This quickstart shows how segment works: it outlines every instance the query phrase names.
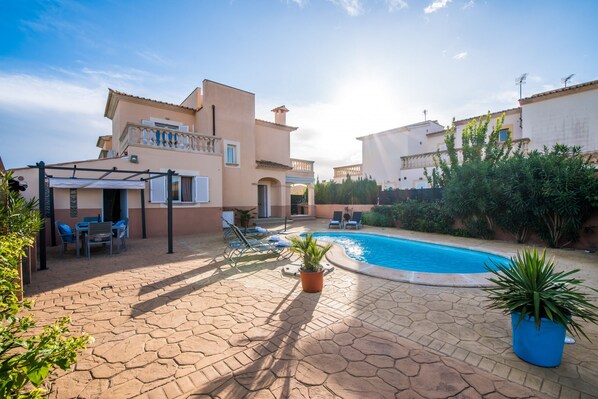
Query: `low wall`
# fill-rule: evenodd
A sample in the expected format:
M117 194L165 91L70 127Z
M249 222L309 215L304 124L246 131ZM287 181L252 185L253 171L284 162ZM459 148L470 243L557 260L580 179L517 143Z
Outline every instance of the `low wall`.
M374 205L354 205L332 204L315 204L315 216L318 218L323 218L328 219L332 218L333 212L336 211L341 211L344 213L346 206L352 211L357 211L366 212L371 210Z

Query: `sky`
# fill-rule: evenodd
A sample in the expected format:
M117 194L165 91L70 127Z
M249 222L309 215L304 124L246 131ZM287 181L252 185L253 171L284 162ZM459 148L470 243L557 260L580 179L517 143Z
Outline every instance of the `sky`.
M598 79L598 1L508 0L174 0L35 1L29 0L0 0L0 121L0 156L7 168L22 167L42 160L49 163L98 158L97 137L111 132L111 122L103 116L109 88L162 101L180 103L204 78L256 93L256 118L274 120L270 109L284 104L289 110L286 123L300 128L292 134L291 157L314 160L317 175L322 180L332 177L332 167L361 163L361 143L354 138L421 121L427 109L427 118L448 126L453 118L461 119L518 106L519 91L515 78L528 72L523 97L562 86L561 78L573 74L572 85Z

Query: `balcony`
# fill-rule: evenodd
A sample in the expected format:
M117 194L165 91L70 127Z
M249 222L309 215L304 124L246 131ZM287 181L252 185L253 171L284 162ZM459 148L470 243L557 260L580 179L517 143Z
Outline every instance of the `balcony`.
M200 153L221 155L220 138L192 133L153 127L128 122L119 139L121 154L131 145L170 150L193 153Z
M350 165L338 167L333 168L334 172L334 178L344 179L348 176L355 177L363 177L362 168L362 164L353 164L355 165Z
M435 167L434 161L438 152L427 152L429 153L424 153L401 157L401 170L428 168L427 167ZM528 150L529 138L522 138L524 139L513 140L513 149L517 151L518 147L523 153L527 153ZM448 160L448 153L446 150L440 152L441 157L446 160ZM457 152L460 163L462 160L462 150L460 147ZM335 171L335 178L336 176L336 169Z
M297 159L291 159L292 172L297 172L299 173L313 175L314 171L313 167L314 163L314 161L305 160Z

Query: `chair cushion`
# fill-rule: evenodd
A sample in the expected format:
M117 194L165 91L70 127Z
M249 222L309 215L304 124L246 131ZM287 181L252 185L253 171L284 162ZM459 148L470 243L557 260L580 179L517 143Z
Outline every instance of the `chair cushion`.
M257 226L256 225L255 229L257 232L262 233L267 233L267 230L261 227Z
M126 225L124 220L120 220L118 221L113 225L119 227L124 226Z
M276 242L280 241L280 237L276 236L273 236L269 237L268 241L275 242Z
M74 236L73 232L70 226L65 224L59 224L58 227L59 232L65 242L74 242L75 237Z
M282 239L277 242L276 243L276 247L290 247L292 246L291 242L290 242L286 240L282 240Z
M103 234L95 234L91 236L89 236L89 241L94 242L107 242L111 240L112 238L112 234L110 233L111 234L105 233L107 234L101 233Z

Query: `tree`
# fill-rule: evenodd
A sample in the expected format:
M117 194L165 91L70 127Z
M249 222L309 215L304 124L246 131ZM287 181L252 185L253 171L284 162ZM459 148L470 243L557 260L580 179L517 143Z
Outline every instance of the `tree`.
M10 190L9 183L12 177L10 173L0 173L0 378L0 398L45 398L45 392L40 386L49 374L56 368L67 370L76 359L76 353L90 341L90 337L86 335L78 337L64 337L69 331L69 317L62 318L38 332L33 316L27 313L32 307L32 301L20 299L20 289L18 269L21 264L21 258L24 253L23 249L33 244L34 237L42 225L42 220L36 208L36 201L26 201L17 192Z
M456 148L456 129L454 118L451 125L446 131L444 141L447 148L445 155L439 149L434 159L435 166L430 173L424 168L424 174L432 187L445 187L453 172L462 164L484 162L493 167L500 161L508 158L512 150L512 142L510 129L507 133L507 138L503 143L498 138L504 122L505 114L503 113L500 118L497 118L491 132L488 135L488 128L491 118L489 111L486 116L474 119L466 125L462 132L462 145L460 149Z
M595 170L581 153L581 148L557 144L552 149L544 148L542 152L533 150L528 157L530 178L529 182L531 186L529 204L535 218L534 228L550 247L563 247L576 240L580 229L590 213L591 208L598 206L596 195L598 191L598 181Z

